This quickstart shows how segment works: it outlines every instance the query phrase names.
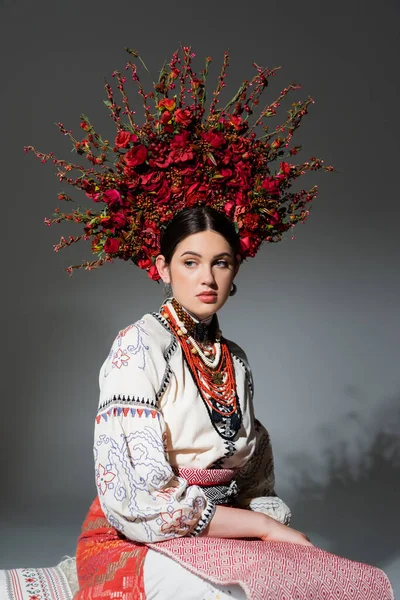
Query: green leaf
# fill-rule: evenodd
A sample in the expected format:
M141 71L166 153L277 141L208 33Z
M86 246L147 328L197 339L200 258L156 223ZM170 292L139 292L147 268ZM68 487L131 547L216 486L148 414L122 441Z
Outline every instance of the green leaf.
M215 158L211 152L207 152L207 155L211 162L216 166L217 166L217 163Z

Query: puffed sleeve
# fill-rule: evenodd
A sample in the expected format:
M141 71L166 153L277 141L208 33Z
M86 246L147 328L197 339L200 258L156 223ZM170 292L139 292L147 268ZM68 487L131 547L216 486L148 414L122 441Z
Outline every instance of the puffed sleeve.
M156 542L175 537L199 535L207 526L215 511L215 506L205 495L201 488L195 485L189 485L185 479L175 476L165 451L166 424L158 407L158 399L166 366L166 362L159 345L146 328L146 322L141 320L119 333L100 372L100 400L95 426L94 452L97 490L101 506L108 521L128 538L140 542Z
M255 446L255 450L251 458L238 472L236 479L239 490L239 494L236 500L238 506L263 513L286 525L290 524L291 513L288 507L276 494L274 488L275 484L274 465L272 449L269 433L259 421L254 419L256 441Z

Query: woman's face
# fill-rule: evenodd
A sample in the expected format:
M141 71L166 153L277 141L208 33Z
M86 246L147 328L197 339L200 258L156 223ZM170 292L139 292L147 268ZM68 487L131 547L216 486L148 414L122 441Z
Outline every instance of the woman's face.
M238 262L236 268L232 248L225 238L215 231L209 230L188 236L177 245L169 266L165 265L165 258L160 254L155 261L163 282L171 284L174 296L179 303L199 319L204 319L218 311L225 303L230 293L232 282L238 270ZM208 296L200 296L207 292L213 294Z

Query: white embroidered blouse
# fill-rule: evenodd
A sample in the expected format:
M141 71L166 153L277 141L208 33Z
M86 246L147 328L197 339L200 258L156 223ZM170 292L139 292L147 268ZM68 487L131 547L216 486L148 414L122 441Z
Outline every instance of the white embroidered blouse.
M95 426L94 452L97 490L102 508L109 522L127 538L140 542L158 542L172 537L199 535L207 526L215 511L216 504L224 503L263 512L286 524L290 521L290 509L275 495L273 460L268 432L253 416L253 379L244 350L224 337L233 358L238 398L242 414L241 428L233 440L224 440L215 430L203 400L188 367L180 345L167 322L158 312L145 314L141 319L119 332L100 371L100 397ZM235 469L235 480L229 485L203 488L199 485L190 485L183 477L176 475L176 468L208 469L213 468Z

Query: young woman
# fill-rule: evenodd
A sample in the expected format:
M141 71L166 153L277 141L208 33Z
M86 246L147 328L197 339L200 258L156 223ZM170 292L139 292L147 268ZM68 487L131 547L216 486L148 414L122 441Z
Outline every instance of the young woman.
M314 547L306 535L289 527L290 509L275 493L273 461L268 432L255 418L253 410L253 380L245 352L220 332L217 313L236 290L234 280L240 265L239 239L231 220L207 206L181 210L164 230L156 263L159 274L172 292L156 312L150 312L119 332L100 372L100 398L95 427L94 454L98 495L87 516L77 548L77 564L80 588L75 600L102 598L175 600L312 598L393 599L389 580L381 570L334 555Z

